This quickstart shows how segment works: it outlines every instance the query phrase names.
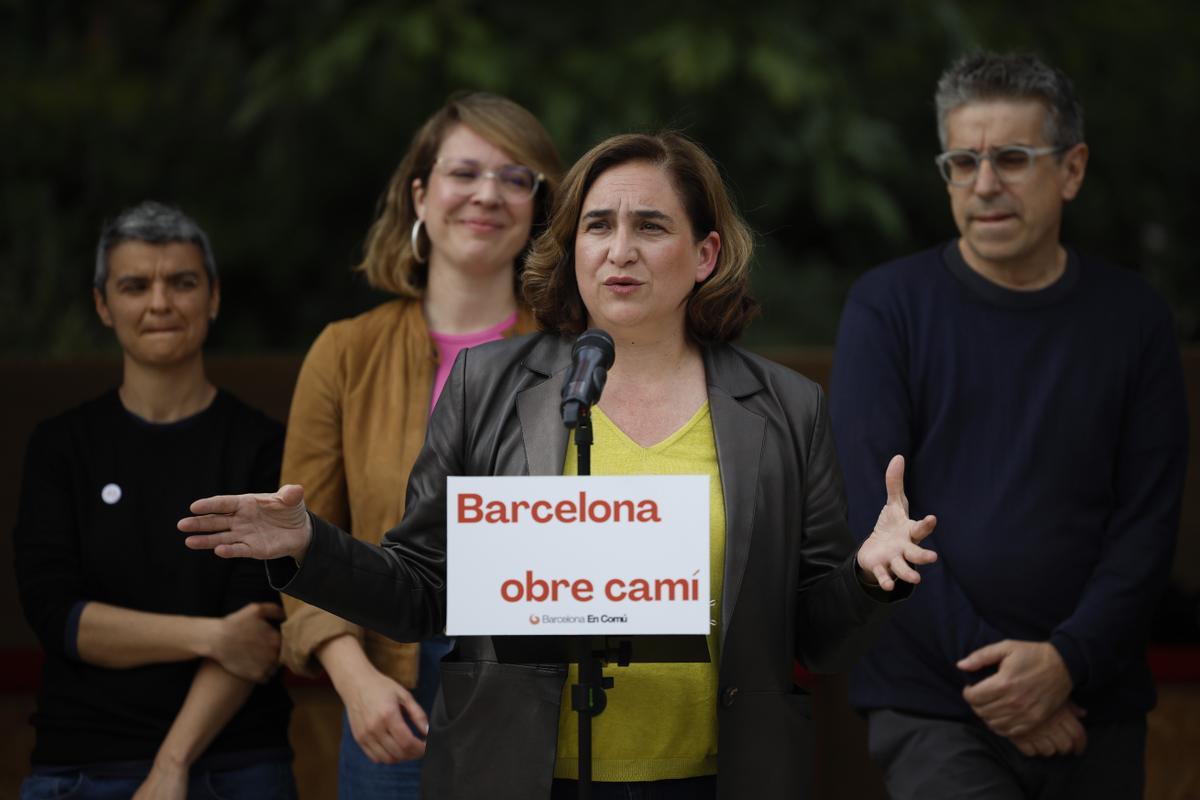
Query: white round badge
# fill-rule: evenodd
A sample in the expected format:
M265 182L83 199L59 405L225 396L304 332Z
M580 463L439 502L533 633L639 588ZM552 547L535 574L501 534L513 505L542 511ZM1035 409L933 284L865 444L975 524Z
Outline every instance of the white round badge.
M101 489L101 498L106 504L113 505L120 501L122 495L122 490L120 486L114 483L108 483Z

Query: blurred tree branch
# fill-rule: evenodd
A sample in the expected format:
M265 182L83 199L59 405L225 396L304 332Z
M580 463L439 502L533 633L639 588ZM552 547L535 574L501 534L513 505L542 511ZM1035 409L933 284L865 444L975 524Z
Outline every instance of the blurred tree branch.
M938 74L953 56L978 46L1035 49L1073 75L1085 104L1093 158L1083 195L1068 213L1067 239L1142 272L1172 299L1183 337L1200 338L1200 234L1193 190L1199 168L1192 147L1200 88L1193 44L1200 39L1200 11L1189 4L1092 2L1024 4L938 0L804 4L777 2L616 3L600 7L478 2L268 2L115 0L107 3L10 2L0 7L0 206L0 348L11 353L66 356L112 347L95 323L88 290L98 226L122 208L149 196L178 204L207 226L217 251L226 301L212 344L220 350L304 349L324 323L379 301L350 272L382 188L417 126L452 90L478 88L508 94L543 118L568 163L605 135L627 130L684 129L717 157L761 243L755 281L767 311L750 338L766 344L830 343L846 288L865 268L953 235L943 188L930 162L938 147L930 97Z

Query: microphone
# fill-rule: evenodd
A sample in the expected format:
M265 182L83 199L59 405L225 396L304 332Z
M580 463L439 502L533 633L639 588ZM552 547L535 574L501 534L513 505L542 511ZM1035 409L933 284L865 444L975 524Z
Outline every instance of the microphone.
M572 349L572 364L562 388L561 412L564 424L569 429L574 429L578 424L582 414L599 400L607 378L607 370L612 366L615 356L614 342L608 333L599 329L589 329L579 336Z

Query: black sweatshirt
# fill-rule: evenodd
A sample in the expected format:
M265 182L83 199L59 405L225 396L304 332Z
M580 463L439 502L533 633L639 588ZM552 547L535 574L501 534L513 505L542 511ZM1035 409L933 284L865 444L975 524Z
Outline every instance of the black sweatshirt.
M221 391L207 410L172 424L151 424L127 412L115 390L37 426L28 445L14 543L18 589L26 617L47 652L34 724L36 731L34 765L88 765L151 761L181 707L200 661L196 660L113 670L81 662L75 648L79 613L88 600L163 614L221 617L255 601L279 602L259 563L244 559L222 560L209 551L189 551L175 525L195 499L215 494L272 491L277 487L283 426ZM278 677L258 687L210 746L201 762L234 765L241 760L289 756L287 729L291 704Z

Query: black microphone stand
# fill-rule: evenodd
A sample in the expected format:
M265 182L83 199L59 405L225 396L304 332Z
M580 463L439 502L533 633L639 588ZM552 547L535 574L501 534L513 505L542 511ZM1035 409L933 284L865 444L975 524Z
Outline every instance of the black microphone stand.
M571 687L571 708L578 713L578 775L580 800L590 800L592 779L592 718L603 712L607 703L605 690L614 686L614 679L603 675L603 653L593 649L590 636L580 636L577 641L579 669L578 682ZM581 477L590 475L590 450L593 440L589 407L582 407L575 431L575 440L577 451L577 472Z
M577 475L591 476L590 451L593 439L590 413L592 404L598 402L615 356L614 344L610 335L599 329L583 331L572 348L572 366L563 387L561 410L564 424L569 428L574 428L577 451ZM620 665L627 665L631 659L631 644L623 643L611 654L603 644L599 650L594 647L590 636L580 636L575 639L579 681L571 687L571 707L578 715L578 767L579 799L590 800L592 784L592 718L602 713L607 704L605 690L613 687L613 678L603 676L603 661L616 659Z

